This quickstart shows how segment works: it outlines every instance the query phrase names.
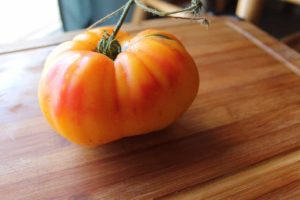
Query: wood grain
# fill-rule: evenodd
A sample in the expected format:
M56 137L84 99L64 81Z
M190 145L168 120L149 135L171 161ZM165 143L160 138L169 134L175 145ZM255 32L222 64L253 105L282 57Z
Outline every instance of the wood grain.
M297 179L300 175L300 150L285 155L281 155L274 158L250 167L233 175L218 179L207 183L197 187L189 188L191 190L174 194L164 198L165 199L215 199L213 200L222 199L270 199L283 199L286 194L288 198L293 198L300 197L299 187ZM287 194L286 188L290 188L288 191L292 193ZM261 194L266 194L262 196ZM268 187L261 187L266 186Z
M70 33L59 38L49 39L47 44L40 43L3 50L0 56L0 131L0 199L161 199L299 199L300 163L300 80L297 74L299 70L300 56L295 52L250 24L227 18L211 18L212 24L208 31L196 23L166 19L143 22L140 26L127 24L126 29L133 33L145 28L160 28L174 33L183 43L196 61L201 78L200 90L195 101L186 113L175 123L166 129L146 135L128 138L93 149L81 147L70 143L53 132L40 114L36 95L37 85L45 58L58 43L72 38L77 33Z

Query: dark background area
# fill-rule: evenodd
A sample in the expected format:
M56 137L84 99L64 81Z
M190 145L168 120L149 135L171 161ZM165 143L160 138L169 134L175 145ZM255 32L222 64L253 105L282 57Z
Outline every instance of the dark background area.
M300 6L279 0L262 0L264 3L259 20L256 24L257 26L271 35L279 39L282 39L287 44L291 46L296 42L298 43L296 49L300 48ZM59 0L60 13L61 15L64 30L69 31L87 28L89 25L125 4L127 0L74 0ZM205 5L205 12L215 15L235 16L235 12L237 4L237 0L223 0L226 4L222 10L218 10L216 4L222 0L202 0ZM182 7L186 7L190 2L190 0L164 0ZM119 18L115 17L100 25L114 24ZM132 8L126 21L130 21L133 9ZM148 18L156 18L152 15L148 15Z
M261 0L265 2L264 3L261 13L260 19L256 25L278 39L280 39L296 32L300 31L300 6L278 0ZM228 0L225 9L221 12L216 10L216 0L206 0L206 6L207 12L211 13L215 15L224 15L235 16L235 12L237 3L237 0ZM175 3L181 6L185 6L191 1L181 0L169 0L170 3Z

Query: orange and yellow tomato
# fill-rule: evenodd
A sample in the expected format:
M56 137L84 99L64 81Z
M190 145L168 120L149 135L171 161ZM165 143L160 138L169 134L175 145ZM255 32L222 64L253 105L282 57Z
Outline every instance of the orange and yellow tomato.
M97 44L103 35L103 31L112 32L111 26L89 30L76 36L73 40L63 43L54 49L47 59L45 65L39 85L38 96L41 109L44 115L53 128L60 134L71 141L83 145L94 146L106 143L125 137L147 133L167 127L186 111L196 96L199 85L199 76L195 62L178 39L170 33L158 30L146 30L139 33L134 37L130 37L126 32L119 32L116 38L122 46L122 52L113 60L102 54L95 51Z

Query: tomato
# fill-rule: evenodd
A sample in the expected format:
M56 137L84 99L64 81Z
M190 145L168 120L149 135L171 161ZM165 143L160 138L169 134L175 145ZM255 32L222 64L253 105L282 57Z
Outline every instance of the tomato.
M54 49L47 59L43 71L38 90L39 102L42 111L47 120L55 130L70 141L83 145L94 146L110 142L124 137L143 134L162 129L168 126L186 111L196 96L199 85L199 78L197 68L192 58L177 38L169 33L158 30L146 30L139 33L134 37L130 37L128 33L120 31L116 38L122 46L122 50L115 60L95 51L97 44L101 38L104 30L111 34L113 29L109 26L90 30L78 35L71 41L63 43Z

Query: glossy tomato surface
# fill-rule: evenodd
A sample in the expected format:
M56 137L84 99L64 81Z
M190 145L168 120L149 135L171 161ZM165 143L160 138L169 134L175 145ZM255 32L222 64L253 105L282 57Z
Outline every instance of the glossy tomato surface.
M95 51L97 45L103 34L103 30L112 33L112 27L104 27L87 31L78 35L71 41L66 42L55 48L46 61L40 82L38 94L40 106L44 115L54 129L60 134L69 140L79 144L93 146L110 142L125 137L147 133L164 128L176 120L190 105L196 96L199 85L199 78L197 68L192 58L179 41L172 34L157 30L146 30L139 33L134 37L130 37L126 32L119 32L116 39L122 44L122 51L114 61L102 54Z

